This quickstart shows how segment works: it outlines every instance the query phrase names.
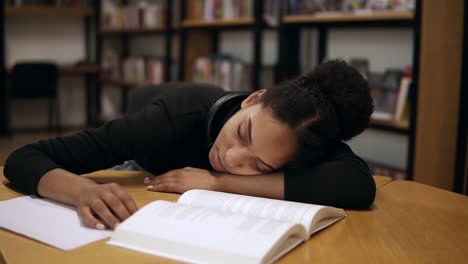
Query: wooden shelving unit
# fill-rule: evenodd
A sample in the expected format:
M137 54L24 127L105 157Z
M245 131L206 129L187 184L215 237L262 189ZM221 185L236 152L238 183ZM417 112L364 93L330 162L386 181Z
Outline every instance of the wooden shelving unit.
M165 27L156 27L152 28L144 28L136 29L116 28L103 28L100 30L100 34L110 34L108 35L115 34L139 34L139 33L143 34L148 33L148 34L159 33L163 33L167 30L166 29Z
M264 23L262 14L263 6L263 1L259 0L252 1L252 12L247 16L238 18L226 19L217 19L209 20L203 19L203 15L195 11L200 9L195 1L185 0L181 0L180 12L181 16L181 20L179 33L180 39L180 57L179 80L183 80L188 81L192 80L194 64L197 58L209 56L220 52L220 33L231 30L240 30L252 33L252 44L253 48L250 62L252 65L251 77L252 79L250 85L253 89L258 89L260 81L260 74L262 58L261 48L263 39L262 32Z
M94 15L94 9L90 7L62 7L48 6L44 6L30 5L32 6L24 5L26 6L14 7L7 7L5 13L7 17L24 16L43 16L66 17L73 16L78 17L83 17L90 16Z
M352 13L333 12L308 15L293 15L283 14L282 18L279 25L279 55L278 74L277 79L281 81L293 78L302 72L300 67L301 47L302 43L300 39L302 29L316 29L317 33L316 55L318 64L328 57L328 49L329 33L331 29L340 28L341 30L345 29L368 28L378 29L395 28L404 28L411 29L415 37L415 44L418 31L418 13L422 5L418 1L415 11L408 11ZM402 121L386 120L371 120L370 127L376 129L392 133L400 134L409 137L407 166L409 179L411 179L411 168L413 161L414 128L412 123L406 120ZM413 77L417 80L417 71L419 51L417 44L413 45L413 52L414 56L413 61L414 72ZM410 112L410 120L414 120L413 117L415 113L413 108ZM417 89L416 81L413 89Z
M128 28L107 28L105 27L98 29L97 47L98 53L98 61L101 61L101 51L103 42L112 38L116 38L120 42L121 48L120 58L125 58L131 56L132 37L143 35L158 35L162 36L164 48L164 56L163 61L166 68L164 76L164 81L170 81L170 77L172 61L171 58L173 41L172 43L173 34L177 29L173 23L172 17L173 1L169 0L164 0L167 14L162 24L164 25L158 27L130 29ZM102 77L100 79L100 83L119 87L121 92L121 107L122 113L126 113L126 108L128 95L128 91L133 88L139 86L151 84L151 82L142 82L128 81L117 79ZM121 0L119 5L126 6L132 4L132 2L128 0ZM102 1L96 1L96 9L101 10Z
M288 15L283 17L283 23L287 24L304 23L319 23L342 22L353 22L360 21L358 22L369 21L384 21L407 20L414 20L414 12L408 11L403 12L384 12L362 13L327 13L312 15Z
M194 19L187 19L183 21L182 22L182 27L185 28L209 27L226 27L233 26L237 27L242 26L253 26L255 22L254 18L246 17L245 18L227 19L208 20Z

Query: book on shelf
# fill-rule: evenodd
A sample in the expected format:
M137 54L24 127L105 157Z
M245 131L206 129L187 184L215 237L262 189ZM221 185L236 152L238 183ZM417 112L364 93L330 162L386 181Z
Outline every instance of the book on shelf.
M120 65L119 51L117 46L113 43L109 42L104 42L103 45L102 53L101 68L102 75L108 78L114 79L118 79L121 76Z
M166 69L164 62L160 59L154 58L148 58L146 62L146 80L151 83L154 84L159 84L164 82L165 75Z
M214 84L222 87L228 91L244 91L251 90L251 79L252 81L251 73L252 69L251 65L244 62L231 56L223 54L217 54L210 57L200 57L195 60L193 75L193 81L198 82L205 82Z
M171 25L176 28L178 27L180 23L181 17L180 9L181 1L185 1L183 0L172 0L172 16Z
M138 57L136 56L127 58L123 61L122 68L122 73L124 81L140 83L157 84L164 82L164 78L166 70L166 67L162 59L152 56Z
M383 0L288 0L288 14L291 15L318 14L347 12L350 13L366 13L388 11L398 12L414 10L415 6L415 0L381 1Z
M263 18L266 24L273 27L279 25L280 17L280 12L281 0L266 0L264 1L263 12Z
M167 70L165 64L161 58L154 56L134 56L122 59L120 58L119 49L115 43L111 42L105 42L103 46L101 69L102 76L106 79L120 80L138 83L158 84L165 81L165 73ZM174 72L174 69L170 70Z
M141 1L136 4L121 7L117 5L111 0L104 0L102 3L102 11L101 26L102 28L121 29L132 29L134 30L139 29L163 27L165 24L166 10L165 1L160 0L158 1Z
M183 194L177 202L159 201L152 202L141 209L117 227L111 237L109 244L123 247L142 252L191 263L271 263L287 253L303 242L308 240L313 234L331 225L346 216L344 210L338 208L294 202L262 198L203 190L192 190Z
M137 82L144 82L145 80L145 63L144 58L140 57L130 57L125 59L124 60L122 66L123 79L126 81Z
M231 19L249 17L253 17L253 0L194 0L193 5L193 10L191 19L200 19L208 21L218 19Z
M374 111L371 118L378 120L407 120L409 113L409 106L410 102L409 97L411 80L411 67L407 67L404 71L399 69L388 69L383 74L373 73L369 74L368 80L374 102Z

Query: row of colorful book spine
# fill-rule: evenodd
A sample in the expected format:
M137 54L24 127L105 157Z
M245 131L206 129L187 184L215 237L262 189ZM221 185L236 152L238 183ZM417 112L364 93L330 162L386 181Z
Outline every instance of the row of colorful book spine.
M414 10L415 6L415 0L395 0L393 1L381 0L313 0L288 0L288 13L292 15L311 14L327 12L356 12L354 13L367 12L392 11L405 11Z
M104 0L102 3L102 13L101 24L102 28L123 29L135 29L154 28L163 27L165 24L166 10L165 1L143 1L123 7L118 5L113 0Z
M194 0L193 19L212 20L217 19L233 19L238 18L253 17L253 0Z
M251 90L251 65L227 55L218 54L210 57L200 57L196 59L194 66L193 77L193 81L198 82L202 82L214 84L224 88L226 91L240 91Z
M253 90L252 83L252 65L227 54L217 54L209 57L200 57L195 60L192 79L195 82L203 82L217 85L228 91L249 91ZM275 84L274 71L275 67L271 66L265 65L261 67L260 74L260 87L255 87L256 89L269 88Z
M121 62L117 60L112 64L102 65L102 74L105 79L110 79L138 83L155 84L159 84L165 82L165 74L167 69L164 63L160 58L152 57L139 57L136 56L123 59Z

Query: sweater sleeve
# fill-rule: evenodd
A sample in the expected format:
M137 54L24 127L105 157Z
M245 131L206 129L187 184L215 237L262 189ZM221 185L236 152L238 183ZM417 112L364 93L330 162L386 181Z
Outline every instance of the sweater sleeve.
M162 101L155 101L140 112L114 120L98 128L86 130L73 135L44 140L20 148L10 154L5 164L4 174L16 188L23 192L37 194L36 187L41 177L50 170L57 168L62 168L76 174L81 174L111 167L127 160L149 155L164 156L173 140L173 123Z
M375 183L368 167L365 162L352 152L346 145L340 151L324 162L308 168L289 168L284 170L285 184L285 199L288 200L309 203L333 206L343 208L366 209L370 207L374 201L376 189Z

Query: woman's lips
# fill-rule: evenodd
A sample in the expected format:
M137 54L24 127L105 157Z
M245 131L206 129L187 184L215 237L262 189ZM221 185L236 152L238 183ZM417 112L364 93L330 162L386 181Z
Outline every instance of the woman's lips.
M225 171L225 168L222 163L219 153L219 150L216 146L216 151L215 164L216 168L214 168L218 171Z

